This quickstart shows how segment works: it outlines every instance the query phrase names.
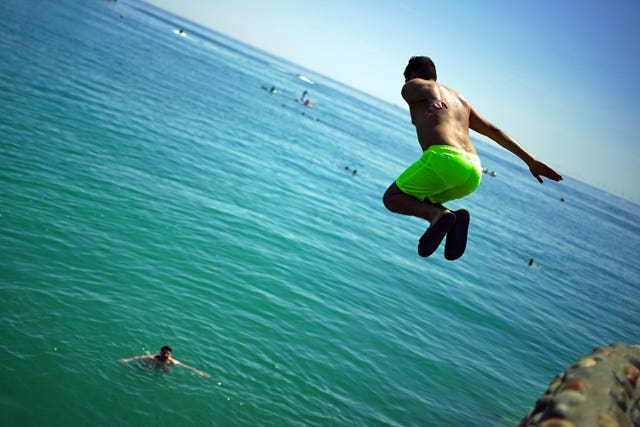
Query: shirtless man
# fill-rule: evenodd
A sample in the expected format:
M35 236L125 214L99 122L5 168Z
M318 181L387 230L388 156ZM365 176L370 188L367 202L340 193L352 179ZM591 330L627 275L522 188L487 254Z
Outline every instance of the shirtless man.
M200 376L205 378L209 378L209 375L194 368L184 364L177 360L171 357L172 352L172 348L169 346L163 346L160 351L160 354L156 355L146 355L136 356L131 358L118 360L119 363L128 363L135 360L150 360L154 361L157 367L164 369L168 365L181 366L186 368L194 372Z
M467 210L461 209L453 212L446 208L442 203L467 196L477 189L481 179L482 169L479 158L469 136L469 128L488 137L523 160L534 177L542 184L542 176L558 182L563 178L547 165L539 161L514 139L478 114L470 104L457 92L436 82L437 76L434 63L429 57L420 56L411 58L404 72L405 84L402 89L402 96L409 105L412 122L416 126L418 140L423 151L421 158L407 169L389 187L382 198L385 207L395 213L423 218L430 222L430 226L419 240L418 251L421 256L426 257L434 253L446 235L445 257L448 261L458 259L465 252L470 215Z

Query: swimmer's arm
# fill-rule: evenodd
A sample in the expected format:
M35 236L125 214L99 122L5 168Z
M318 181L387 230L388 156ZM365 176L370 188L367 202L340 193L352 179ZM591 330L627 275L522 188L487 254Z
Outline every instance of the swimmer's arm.
M172 364L176 365L177 366L181 366L190 370L202 377L205 378L211 377L207 374L194 368L183 363L175 359L172 359Z
M562 180L562 176L545 164L539 161L513 138L477 113L474 108L470 106L469 127L473 130L488 137L503 147L517 156L527 164L532 175L541 183L543 182L541 177L544 176L552 180L557 181Z
M128 363L132 361L143 359L152 359L156 356L152 355L139 355L141 356L136 356L131 358L123 359L119 359L118 362L121 363Z
M441 99L441 95L439 85L432 81L420 79L416 78L408 81L403 87L401 93L405 101L410 105L421 102L425 102L429 106L427 110L427 115L433 114L437 110L445 108L448 108L447 103Z

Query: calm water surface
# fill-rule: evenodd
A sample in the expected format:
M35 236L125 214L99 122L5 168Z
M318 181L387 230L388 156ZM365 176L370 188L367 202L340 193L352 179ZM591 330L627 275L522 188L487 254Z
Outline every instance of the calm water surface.
M632 314L640 312L640 274L636 256L640 249L639 207L574 180L538 185L516 158L492 145L478 143L484 166L499 173L496 177L485 176L477 193L450 206L470 209L472 218L468 251L459 262L445 262L441 249L429 260L418 257L415 246L426 225L421 220L391 214L383 208L380 197L390 182L420 154L406 111L141 2L0 0L0 189L0 359L3 364L0 423L7 426L66 425L224 425L515 426L558 372L594 347L616 341L640 342ZM158 351L163 344L173 345L174 357L211 375L207 381L178 366L166 373L137 364L119 365L117 359ZM316 103L311 109L294 101L305 89ZM273 95L260 86L277 86Z

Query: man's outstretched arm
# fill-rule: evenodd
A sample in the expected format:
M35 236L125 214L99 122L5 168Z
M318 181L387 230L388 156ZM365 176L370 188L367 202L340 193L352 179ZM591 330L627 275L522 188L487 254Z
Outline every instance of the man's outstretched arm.
M562 176L545 164L539 161L515 140L510 136L478 114L473 107L470 107L469 128L488 137L503 147L517 156L526 163L533 176L541 183L543 182L542 176L549 178L554 181L558 181L562 180Z
M119 359L118 362L121 363L128 363L132 361L143 359L151 359L155 357L154 355L139 355L141 356L137 356L125 359Z
M202 377L207 378L211 377L207 374L194 368L183 363L177 360L173 359L173 364L178 365L176 366L181 366L190 370Z

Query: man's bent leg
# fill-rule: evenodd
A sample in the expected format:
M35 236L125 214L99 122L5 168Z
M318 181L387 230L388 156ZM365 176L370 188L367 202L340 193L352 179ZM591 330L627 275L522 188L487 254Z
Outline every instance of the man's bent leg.
M421 256L427 257L433 253L438 247L447 233L449 232L456 222L456 218L454 214L441 204L433 204L426 200L422 201L401 191L395 182L387 189L383 197L383 203L390 211L401 214L414 216L425 219L430 222L430 226L419 240L418 251Z
M415 197L407 194L401 191L394 181L386 191L383 197L383 203L387 209L395 213L423 218L432 224L438 221L444 212L450 212L447 208L440 204L433 204L428 201L421 201Z

